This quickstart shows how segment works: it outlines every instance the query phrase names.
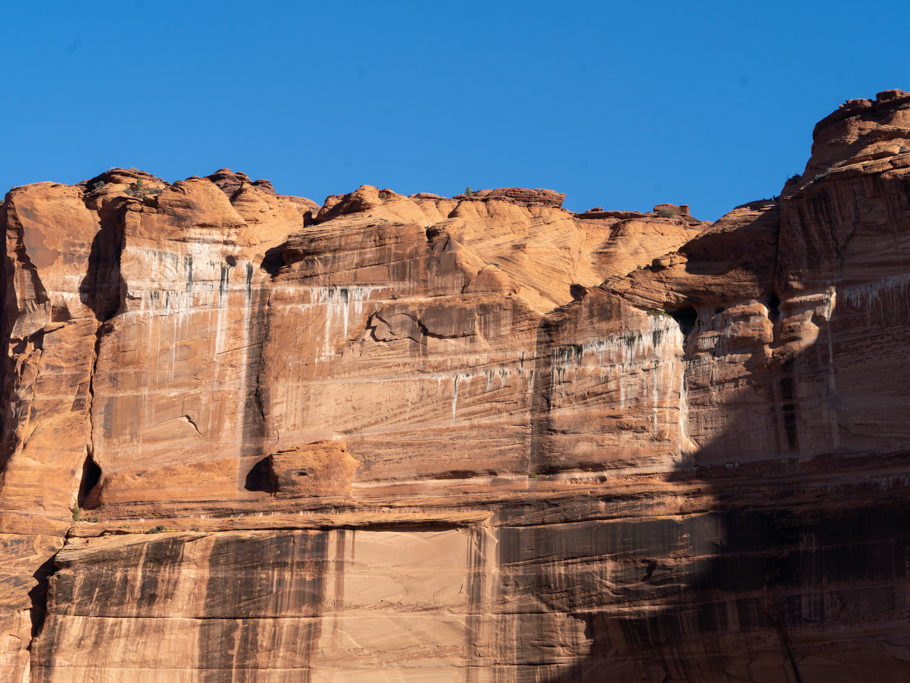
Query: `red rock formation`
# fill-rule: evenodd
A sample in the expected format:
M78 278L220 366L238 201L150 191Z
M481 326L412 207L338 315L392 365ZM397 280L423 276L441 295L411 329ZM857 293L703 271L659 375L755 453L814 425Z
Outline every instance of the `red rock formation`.
M780 199L743 205L710 226L690 217L687 206L659 205L650 213L563 210L561 193L503 187L450 198L365 187L317 205L226 169L170 185L143 172L114 169L74 187L45 183L12 189L2 206L3 392L6 400L0 460L0 663L14 681L217 678L374 680L377 667L408 680L905 680L909 676L907 483L910 302L905 254L910 253L910 95L890 90L874 101L853 101L818 125L806 173L785 183Z

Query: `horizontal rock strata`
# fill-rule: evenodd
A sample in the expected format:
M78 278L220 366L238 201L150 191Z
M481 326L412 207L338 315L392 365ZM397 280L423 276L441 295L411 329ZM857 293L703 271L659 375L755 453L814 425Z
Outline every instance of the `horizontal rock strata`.
M227 169L169 184L142 171L114 169L75 186L42 183L11 189L0 208L4 411L0 455L0 667L13 681L344 680L483 681L904 681L910 677L908 477L910 438L910 94L889 90L874 100L853 100L817 125L807 171L786 181L778 198L741 205L711 225L692 218L687 206L658 205L652 213L564 210L560 192L514 188L482 190L450 198L367 187L314 204Z

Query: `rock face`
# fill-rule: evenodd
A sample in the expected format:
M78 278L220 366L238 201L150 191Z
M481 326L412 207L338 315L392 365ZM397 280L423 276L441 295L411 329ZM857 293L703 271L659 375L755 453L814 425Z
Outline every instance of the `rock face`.
M0 669L21 681L365 680L462 681L903 681L910 678L910 483L910 94L890 90L873 101L855 99L818 124L807 172L786 182L779 198L743 205L710 226L691 217L687 206L658 205L652 213L565 210L556 191L503 188L449 198L364 187L316 205L229 170L170 184L143 172L115 169L75 186L44 183L12 189L1 206L4 406L0 477Z

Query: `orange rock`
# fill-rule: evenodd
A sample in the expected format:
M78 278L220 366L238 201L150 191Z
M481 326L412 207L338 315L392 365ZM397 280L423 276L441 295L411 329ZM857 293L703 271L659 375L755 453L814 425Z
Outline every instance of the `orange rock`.
M741 680L908 679L907 480L910 332L909 250L910 94L886 90L874 100L854 100L818 124L806 173L786 181L779 199L747 203L710 225L692 218L687 205L658 204L652 214L594 209L578 215L561 208L564 195L546 189L498 188L450 198L364 186L318 205L228 169L170 184L141 171L112 169L75 187L44 183L13 189L0 207L5 405L0 460L0 666L17 680L261 678L374 680L376 669L415 679Z
M262 461L266 475L265 486L272 489L277 495L292 497L336 495L349 496L352 483L358 463L357 459L351 455L343 443L335 441L311 443L288 451L281 451L270 455Z

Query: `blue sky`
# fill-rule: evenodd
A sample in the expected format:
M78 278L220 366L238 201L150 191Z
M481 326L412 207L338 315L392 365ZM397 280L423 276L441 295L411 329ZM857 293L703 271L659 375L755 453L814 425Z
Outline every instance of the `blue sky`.
M910 89L910 43L902 33L910 23L910 2L795 2L557 2L249 2L190 0L185 2L37 0L6 5L0 31L0 63L3 75L0 103L0 194L12 186L43 180L74 183L114 166L138 166L170 181L227 167L272 180L279 192L321 199L368 183L406 193L428 191L451 196L466 189L506 186L547 187L567 193L566 207L647 210L658 202L690 203L695 216L712 220L739 203L777 194L787 176L802 170L810 151L812 125L848 98L870 97L887 88Z

